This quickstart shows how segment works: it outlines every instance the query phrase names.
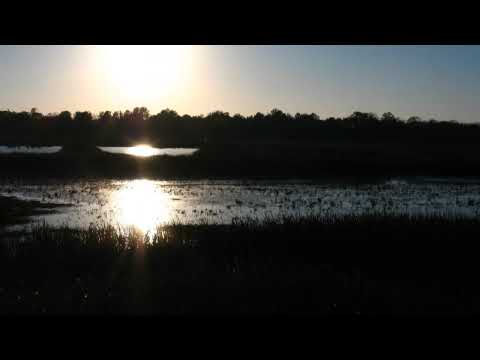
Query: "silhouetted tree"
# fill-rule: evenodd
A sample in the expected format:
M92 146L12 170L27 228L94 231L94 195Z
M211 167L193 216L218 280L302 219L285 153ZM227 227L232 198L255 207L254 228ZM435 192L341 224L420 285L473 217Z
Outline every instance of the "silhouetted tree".
M420 122L421 122L421 118L417 116L411 116L413 117L409 117L407 121L407 124L414 124Z
M79 112L77 111L74 116L74 118L73 120L78 123L87 123L93 120L93 117L91 113L87 111L81 112Z
M66 122L70 122L72 120L72 116L70 112L68 111L63 111L57 116L60 121Z
M58 114L41 115L35 108L28 112L0 111L0 144L15 144L19 145L34 144L57 145L65 143L91 142L100 145L124 145L147 141L156 144L170 146L194 146L202 144L207 138L209 144L222 143L261 143L302 142L309 143L332 142L413 142L462 143L477 143L480 136L480 125L459 123L454 121L438 121L434 119L423 121L415 115L404 122L388 111L380 119L373 113L356 111L344 118L329 117L323 120L316 114L297 113L293 116L275 108L267 114L258 113L248 116L237 114L232 116L227 112L215 111L206 115L180 115L175 111L167 108L157 114L151 115L146 107L137 107L132 110L99 112L98 117L87 111L77 112L73 115L66 110Z
M278 109L274 108L274 110L273 108L269 114L269 116L274 120L287 120L289 116L282 111Z
M34 107L35 108L32 108L30 112L32 119L37 120L42 118L44 116L36 110L38 109Z
M149 112L147 108L145 107L135 107L133 110L132 115L132 119L135 121L144 121L148 119L149 117Z
M381 121L385 123L393 124L399 121L399 119L390 112L387 112L382 115Z

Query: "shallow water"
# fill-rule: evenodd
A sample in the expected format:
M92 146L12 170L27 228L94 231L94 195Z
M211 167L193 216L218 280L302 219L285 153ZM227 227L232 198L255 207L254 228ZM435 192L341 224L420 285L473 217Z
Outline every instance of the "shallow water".
M380 211L393 214L435 214L445 216L478 216L480 212L480 181L456 179L439 179L413 178L409 179L395 179L379 183L363 184L334 183L296 180L253 180L249 181L235 180L208 180L158 181L142 179L135 180L71 181L26 182L21 180L0 182L0 195L15 196L21 199L67 204L72 206L59 208L58 213L34 217L32 221L45 221L53 226L66 225L77 227L87 227L91 224L111 223L123 227L133 226L144 232L154 232L158 224L180 221L184 223L198 223L205 220L211 223L229 223L236 218L248 216L261 219L267 216L318 214L362 214Z
M15 146L11 147L7 146L0 146L0 154L10 154L14 153L33 154L48 154L55 153L61 150L61 146L36 147L22 146Z
M195 148L162 148L148 147L148 151L144 155L141 151L139 152L135 150L138 149L138 146L131 147L97 147L106 152L120 154L125 154L137 156L156 156L160 155L179 156L191 155L199 149Z
M146 146L147 151L140 146L122 147L101 147L97 147L104 152L120 154L126 154L136 156L156 156L160 155L181 156L191 155L197 151L197 148L158 148ZM0 154L52 154L58 152L62 149L62 146L44 146L40 147L20 146L0 146Z

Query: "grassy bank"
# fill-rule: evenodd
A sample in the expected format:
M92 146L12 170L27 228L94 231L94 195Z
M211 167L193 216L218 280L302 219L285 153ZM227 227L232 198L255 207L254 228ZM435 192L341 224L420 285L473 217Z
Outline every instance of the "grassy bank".
M2 314L145 314L174 315L207 315L276 314L356 317L382 315L469 315L480 313L480 286L478 282L477 240L480 234L480 220L371 215L362 217L300 218L273 219L263 222L247 219L228 225L190 225L174 224L163 227L145 244L143 236L133 230L121 231L111 226L93 227L87 230L55 229L45 226L33 227L24 241L4 238L0 243L0 310Z

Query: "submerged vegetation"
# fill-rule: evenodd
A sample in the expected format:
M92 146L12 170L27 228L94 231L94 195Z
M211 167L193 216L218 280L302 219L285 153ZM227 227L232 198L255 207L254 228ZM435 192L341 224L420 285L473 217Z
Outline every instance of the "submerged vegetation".
M421 315L468 315L480 312L476 242L480 234L480 219L395 216L378 214L365 216L272 218L261 221L247 218L239 219L228 225L185 225L180 223L163 226L146 241L144 235L132 229L121 230L109 225L93 226L85 230L34 225L22 239L4 237L0 243L0 311L4 314L127 314L200 315L281 314L330 316Z

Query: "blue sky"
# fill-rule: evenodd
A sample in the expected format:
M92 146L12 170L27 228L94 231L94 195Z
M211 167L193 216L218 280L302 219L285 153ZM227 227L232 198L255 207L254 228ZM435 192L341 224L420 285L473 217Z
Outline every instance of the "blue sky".
M404 118L415 115L428 119L455 120L466 122L480 121L480 46L193 46L181 52L168 48L153 52L137 51L135 47L117 48L114 53L109 46L0 46L0 109L27 110L36 106L42 113L84 110L96 112L104 110L123 110L137 106L147 106L153 114L167 107L182 113L205 114L211 111L220 110L247 115L279 108L286 112L316 112L322 117L348 115L355 111L366 111L380 114L389 111Z

